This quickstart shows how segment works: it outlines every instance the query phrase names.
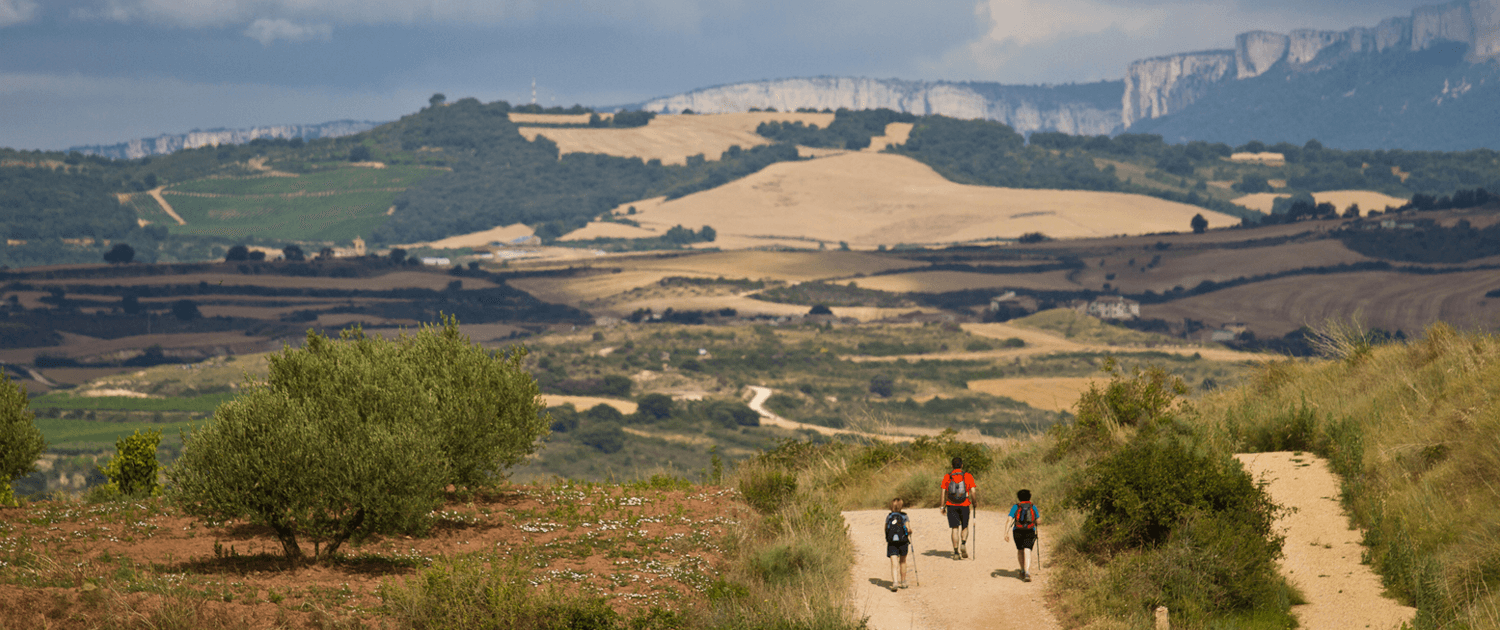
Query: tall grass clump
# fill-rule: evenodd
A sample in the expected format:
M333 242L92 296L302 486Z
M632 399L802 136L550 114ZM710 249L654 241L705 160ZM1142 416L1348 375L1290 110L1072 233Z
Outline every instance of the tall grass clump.
M1441 322L1428 328L1420 339L1365 347L1354 324L1324 332L1326 337L1346 340L1329 346L1329 361L1277 361L1264 365L1245 387L1215 393L1195 405L1196 415L1224 448L1242 451L1307 450L1326 457L1342 479L1342 500L1357 525L1365 530L1366 556L1393 595L1418 609L1415 625L1420 628L1500 627L1500 401L1500 341L1490 334L1462 333Z
M1294 622L1289 607L1301 600L1276 570L1284 539L1271 529L1279 509L1222 446L1186 419L1179 397L1187 391L1182 382L1156 367L1122 369L1111 359L1103 368L1112 378L1107 385L1093 387L1080 398L1076 421L1053 429L1047 460L1079 469L1067 478L1064 505L1083 516L1081 527L1065 528L1053 550L1062 613L1078 625L1150 626L1150 611L1160 605L1171 609L1173 627L1198 628L1228 626L1248 628L1283 628Z

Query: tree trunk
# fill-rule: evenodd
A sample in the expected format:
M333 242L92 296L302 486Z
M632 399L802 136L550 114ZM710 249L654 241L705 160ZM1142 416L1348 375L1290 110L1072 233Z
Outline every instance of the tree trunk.
M320 558L328 558L333 556L345 541L349 539L360 527L365 516L364 509L358 509L348 524L329 542L320 555Z
M284 556L295 564L303 558L303 554L297 541L295 533L291 527L278 523L269 523L270 527L272 528L282 545Z

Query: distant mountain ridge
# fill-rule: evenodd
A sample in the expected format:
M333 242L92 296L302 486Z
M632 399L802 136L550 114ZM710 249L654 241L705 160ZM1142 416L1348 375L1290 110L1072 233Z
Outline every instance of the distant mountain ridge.
M353 135L385 123L368 121L340 120L325 123L304 125L297 124L262 126L238 129L227 129L195 130L187 133L165 134L151 138L145 138L109 145L88 145L71 147L69 151L120 159L129 159L173 153L179 150L226 144L243 144L259 138L301 138L305 140Z
M1236 143L1250 140L1299 142L1312 138L1346 148L1392 148L1450 150L1500 146L1500 135L1485 112L1500 111L1500 63L1500 0L1461 0L1413 9L1411 16L1386 18L1373 28L1356 27L1341 31L1294 30L1289 35L1256 30L1237 35L1234 48L1176 54L1135 61L1126 72L1121 124L1131 132L1161 133L1170 141L1207 140Z
M788 112L799 108L830 109L870 109L883 108L921 115L937 114L966 119L986 119L1002 122L1022 133L1057 131L1077 135L1113 134L1121 130L1120 98L1123 82L1115 81L1060 85L1007 85L990 82L917 81L847 77L810 77L746 82L707 87L626 107L661 113L678 113L688 109L698 113L721 113L770 108Z

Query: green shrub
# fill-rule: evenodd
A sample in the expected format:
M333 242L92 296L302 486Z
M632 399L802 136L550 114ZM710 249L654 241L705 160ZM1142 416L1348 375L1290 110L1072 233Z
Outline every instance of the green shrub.
M810 567L818 560L818 554L809 544L799 542L773 545L762 549L751 558L751 564L758 578L771 585L783 584Z
M797 476L793 473L772 469L762 469L749 472L741 478L738 488L748 504L760 512L769 514L784 506L795 495L797 488Z
M117 450L116 456L110 460L102 470L105 475L121 494L128 497L152 496L161 493L156 479L159 467L157 459L157 451L162 435L160 430L149 431L143 434L137 429L131 436L119 438L116 442Z
M321 555L333 555L347 539L378 532L420 532L446 484L474 486L488 483L536 449L550 419L539 412L536 383L520 366L523 350L500 358L460 336L456 319L446 318L442 326L424 326L416 335L390 340L366 336L357 328L345 331L334 341L309 331L306 347L271 355L268 382L247 384L240 396L220 407L213 419L186 439L179 462L168 470L169 492L188 514L219 519L243 518L272 528L289 559L302 558L298 536L327 544Z
M1115 443L1122 428L1155 426L1171 418L1171 410L1177 398L1188 393L1188 388L1181 378L1170 374L1160 366L1153 365L1143 369L1135 365L1127 376L1113 357L1108 357L1101 369L1112 376L1110 382L1102 388L1095 384L1078 401L1078 414L1071 425L1055 425L1058 446L1047 456L1051 462L1070 452L1093 449L1106 449Z
M1090 546L1101 551L1158 546L1168 541L1174 531L1199 513L1215 516L1227 513L1253 526L1252 530L1263 538L1271 538L1271 524L1278 509L1238 463L1229 456L1201 453L1178 438L1143 438L1134 441L1084 470L1080 482L1068 491L1065 504L1085 511L1084 535Z
M29 398L24 388L18 386L0 369L0 506L15 505L11 482L35 471L36 460L46 448L46 442L34 422L34 415L29 409Z

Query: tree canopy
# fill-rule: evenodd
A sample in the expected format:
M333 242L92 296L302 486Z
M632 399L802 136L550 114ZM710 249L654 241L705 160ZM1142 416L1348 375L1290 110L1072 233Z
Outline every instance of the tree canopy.
M542 412L535 380L521 368L524 348L501 355L474 344L459 332L456 318L446 317L441 326L423 326L417 333L390 340L366 335L356 326L331 339L310 331L305 346L271 355L268 381L247 383L238 397L220 407L211 421L187 438L180 461L168 472L169 491L190 514L220 518L247 518L274 530L288 559L302 558L298 538L327 543L321 554L332 555L346 539L379 532L422 531L446 484L471 487L490 484L537 449L550 421Z

